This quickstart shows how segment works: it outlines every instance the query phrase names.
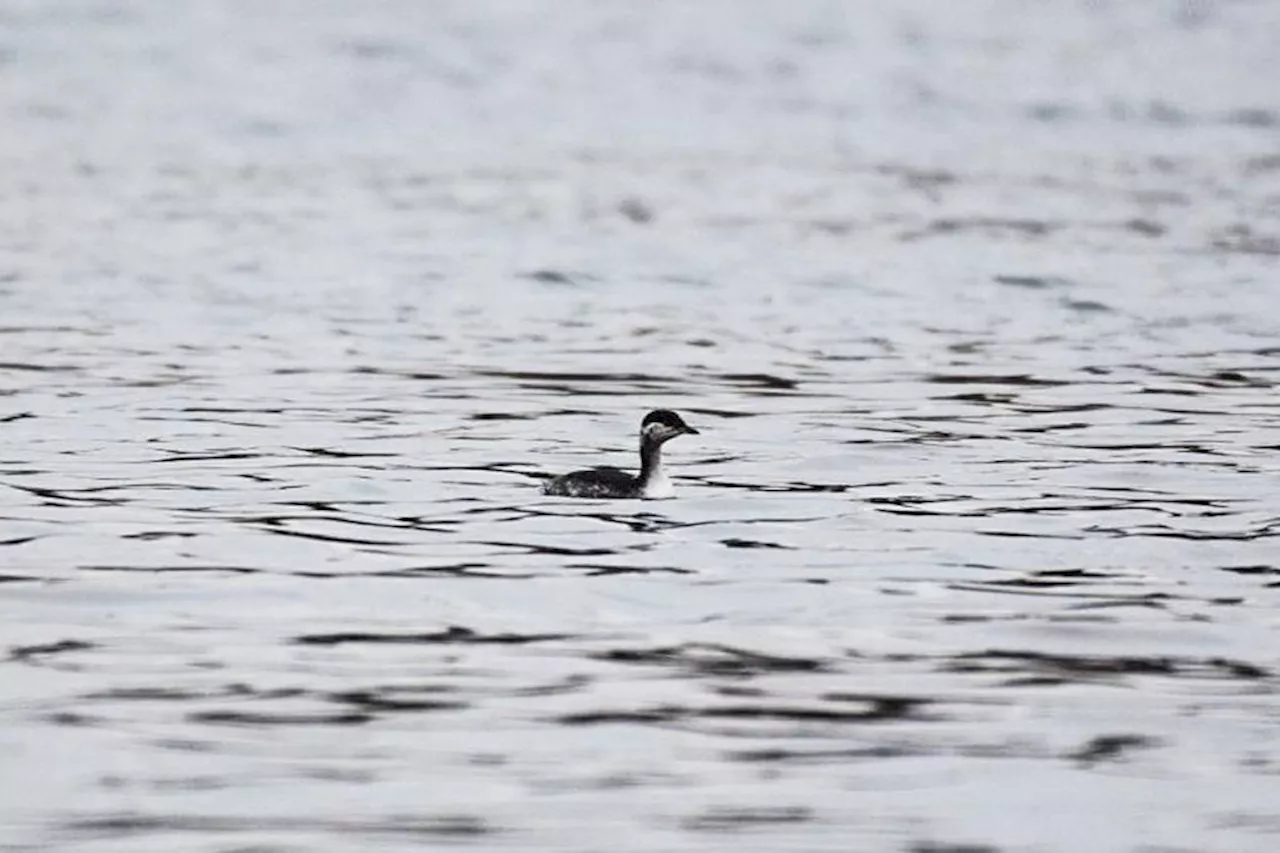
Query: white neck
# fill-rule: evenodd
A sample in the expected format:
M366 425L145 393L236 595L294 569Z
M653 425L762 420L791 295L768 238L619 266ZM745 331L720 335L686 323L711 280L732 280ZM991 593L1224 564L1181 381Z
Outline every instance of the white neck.
M663 465L659 462L650 472L647 480L643 485L643 497L649 499L664 499L674 497L674 488L671 480L667 477Z

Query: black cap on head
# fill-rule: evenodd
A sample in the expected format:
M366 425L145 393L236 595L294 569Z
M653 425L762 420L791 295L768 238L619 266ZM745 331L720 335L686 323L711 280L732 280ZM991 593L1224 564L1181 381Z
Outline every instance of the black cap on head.
M697 430L687 425L674 410L658 409L648 413L642 421L642 429L652 424L657 423L669 428L677 433L699 434Z

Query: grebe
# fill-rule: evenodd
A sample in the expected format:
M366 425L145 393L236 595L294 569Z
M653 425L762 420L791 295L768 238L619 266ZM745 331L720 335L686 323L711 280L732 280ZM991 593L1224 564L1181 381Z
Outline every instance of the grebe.
M640 430L640 448L641 466L639 475L635 476L614 467L600 467L572 472L552 479L544 485L543 492L548 495L589 498L636 498L657 499L674 497L674 490L663 469L661 454L662 445L667 441L682 434L699 434L698 430L689 426L673 411L661 409L649 412L643 419Z

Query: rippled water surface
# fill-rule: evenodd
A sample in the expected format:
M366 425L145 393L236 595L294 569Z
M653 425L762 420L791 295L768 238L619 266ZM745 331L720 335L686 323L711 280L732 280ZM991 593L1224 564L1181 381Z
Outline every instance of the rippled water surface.
M600 850L635 851L1272 851L1280 841L1279 398L1280 16L1274 3L517 3L67 2L14 2L0 12L0 851ZM639 417L664 405L702 431L668 445L678 501L568 501L539 494L542 478L588 464L634 465Z

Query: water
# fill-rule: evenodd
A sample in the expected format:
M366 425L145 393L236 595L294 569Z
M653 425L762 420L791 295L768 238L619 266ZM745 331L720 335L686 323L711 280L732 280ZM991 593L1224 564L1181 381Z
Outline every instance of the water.
M572 850L1271 851L1277 842L1278 731L1277 258L1280 253L1276 6L1262 3L990 3L696 3L10 3L0 15L0 651L0 849L18 851ZM541 497L540 478L588 464L633 465L639 417L657 405L678 409L700 432L668 446L679 500L594 503Z

